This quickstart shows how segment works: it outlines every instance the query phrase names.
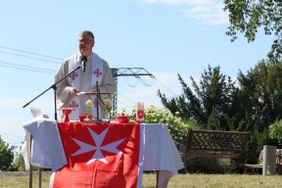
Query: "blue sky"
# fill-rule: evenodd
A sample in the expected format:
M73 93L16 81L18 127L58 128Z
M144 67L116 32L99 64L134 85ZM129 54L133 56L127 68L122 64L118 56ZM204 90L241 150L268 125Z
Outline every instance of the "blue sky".
M49 91L26 108L21 108L24 104L39 94L53 83L54 76L63 59L70 56L78 50L77 43L78 33L84 30L92 30L96 39L94 51L109 62L110 67L143 67L155 76L155 80L144 77L142 81L127 77L119 78L118 83L118 107L130 109L139 101L143 101L145 106L154 105L161 108L162 106L156 92L158 88L169 97L177 96L182 90L177 78L179 72L189 85L191 76L198 80L201 74L208 65L221 67L222 73L235 78L240 70L244 73L251 68L260 60L265 58L271 46L272 38L264 36L262 32L258 34L256 41L248 44L243 35L239 35L239 39L235 43L231 43L229 37L225 35L228 25L227 13L223 12L222 0L106 0L102 1L94 0L69 1L63 0L59 1L55 0L41 1L32 0L20 1L10 0L1 2L0 11L0 21L1 25L0 36L0 79L1 83L0 96L0 120L1 124L0 135L5 141L13 145L20 145L24 135L22 125L31 118L29 107L36 107L53 117L53 90ZM57 57L47 60L43 55ZM31 71L26 70L34 67L41 68ZM41 56L32 55L31 53L40 54Z

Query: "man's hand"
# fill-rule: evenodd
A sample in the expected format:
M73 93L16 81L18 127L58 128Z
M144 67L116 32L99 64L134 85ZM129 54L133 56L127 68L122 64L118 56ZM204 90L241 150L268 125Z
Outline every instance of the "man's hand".
M80 90L75 89L77 88L72 88L69 92L69 97L77 96L75 95L80 92L78 91Z

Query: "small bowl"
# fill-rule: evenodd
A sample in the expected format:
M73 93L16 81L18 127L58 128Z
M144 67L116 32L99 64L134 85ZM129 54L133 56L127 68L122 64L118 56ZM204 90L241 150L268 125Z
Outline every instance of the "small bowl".
M117 122L120 123L128 123L130 120L130 116L117 116L116 119Z
M86 117L85 113L84 115L79 116L80 122L84 122L84 121Z

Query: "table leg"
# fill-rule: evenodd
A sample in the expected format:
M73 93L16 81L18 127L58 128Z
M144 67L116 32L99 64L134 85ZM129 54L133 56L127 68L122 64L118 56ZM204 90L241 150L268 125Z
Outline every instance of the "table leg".
M39 173L38 177L39 175L38 179L38 183L39 183L38 187L41 188L42 182L42 172L41 168L38 168L38 173Z
M32 166L30 161L29 166L29 188L32 188L33 174L32 175L33 171ZM27 151L30 151L29 157L30 155L31 157L31 148L32 146L31 147L32 143L32 137L33 136L29 135L29 138L28 138L30 142L29 141L29 145L27 141L27 148L29 147L30 149L29 150L27 149Z
M29 168L29 188L32 188L33 175L32 174L32 166L30 163Z
M159 186L159 171L156 171L156 188L160 187Z

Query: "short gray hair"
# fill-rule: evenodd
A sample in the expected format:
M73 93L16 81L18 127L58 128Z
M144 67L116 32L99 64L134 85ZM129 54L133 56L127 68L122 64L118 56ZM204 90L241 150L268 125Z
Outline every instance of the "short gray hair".
M86 35L90 36L93 40L94 42L95 40L95 38L92 32L87 30L83 31L78 35L81 36Z

